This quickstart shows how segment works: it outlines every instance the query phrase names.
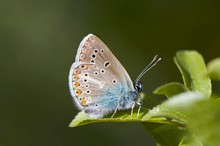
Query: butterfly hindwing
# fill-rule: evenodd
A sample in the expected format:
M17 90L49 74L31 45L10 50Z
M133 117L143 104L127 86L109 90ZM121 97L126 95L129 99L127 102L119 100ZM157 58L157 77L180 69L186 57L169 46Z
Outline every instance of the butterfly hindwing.
M72 65L69 76L69 84L71 93L77 105L80 109L85 110L87 114L91 117L102 117L106 114L118 108L119 102L129 94L129 92L134 92L135 90L132 84L132 82L128 74L124 68L121 64L104 43L97 37L91 34L90 34L84 38L80 44L77 53L74 64ZM121 104L127 104L126 102Z

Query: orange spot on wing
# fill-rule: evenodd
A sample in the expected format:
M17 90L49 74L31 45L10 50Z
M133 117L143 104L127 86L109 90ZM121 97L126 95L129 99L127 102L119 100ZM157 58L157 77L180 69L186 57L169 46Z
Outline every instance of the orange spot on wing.
M82 71L78 68L77 67L74 71L75 74L80 74L81 72Z
M86 105L86 101L84 96L81 101L82 106L83 105Z
M76 89L78 90L75 90L76 95L79 96L81 95L82 91L80 89Z
M78 87L79 86L81 85L77 82L74 82L74 88Z
M82 65L79 67L83 70L88 70L88 65Z
M76 75L73 75L73 80L75 81L79 79L80 78Z

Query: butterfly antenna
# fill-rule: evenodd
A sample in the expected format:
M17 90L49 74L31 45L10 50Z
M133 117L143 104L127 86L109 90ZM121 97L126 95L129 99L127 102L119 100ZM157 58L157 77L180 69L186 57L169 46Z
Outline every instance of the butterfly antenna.
M162 58L158 58L158 54L157 56L156 54L152 61L148 64L138 76L135 81L134 83L137 84L139 81L143 76L146 72L147 72L158 63L161 59Z

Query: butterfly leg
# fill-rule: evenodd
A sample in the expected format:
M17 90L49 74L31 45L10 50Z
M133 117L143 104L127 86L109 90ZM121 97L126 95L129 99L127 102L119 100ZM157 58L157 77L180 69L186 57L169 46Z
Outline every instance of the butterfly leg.
M114 111L114 112L111 117L112 119L116 113L118 109L118 106Z
M130 118L132 118L133 113L135 105L135 100L133 103L132 101L131 113Z
M118 102L116 109L114 111L113 115L110 117L113 118L119 108L119 104Z
M139 107L138 110L137 117L139 117L139 115L141 107L141 103L140 102L136 102L136 103Z
M134 108L136 104L139 106L138 109L137 117L139 117L139 115L141 107L141 103L137 102L133 102L132 105L131 109L131 113L130 117L131 119L134 111Z

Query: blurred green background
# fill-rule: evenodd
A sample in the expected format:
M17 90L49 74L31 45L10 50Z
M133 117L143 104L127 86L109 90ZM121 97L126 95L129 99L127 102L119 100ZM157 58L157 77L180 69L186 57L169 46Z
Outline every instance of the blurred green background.
M178 71L173 62L173 57L177 50L190 49L195 49L202 53L207 62L213 58L220 56L220 1L216 0L170 0L166 1L162 0L139 0L135 1L97 0L82 0L78 1L74 0L40 0L36 1L28 0L0 0L0 32L1 82L0 86L1 90L0 123L0 146L59 146L96 145L115 146L128 145L126 146L143 145L155 146L155 144L151 136L137 123L104 123L87 125L82 127L74 128L69 128L68 125L77 113L78 111L74 106L69 92L68 81L68 75L69 69L74 60L77 48L82 38L89 33L93 33L102 39L108 46L125 67L133 80L135 79L140 72L157 53L163 60L154 68L143 77L142 81L145 86L145 91L147 95L152 96L157 100L162 98L151 94L152 91L158 86L171 81L181 81L181 76Z

